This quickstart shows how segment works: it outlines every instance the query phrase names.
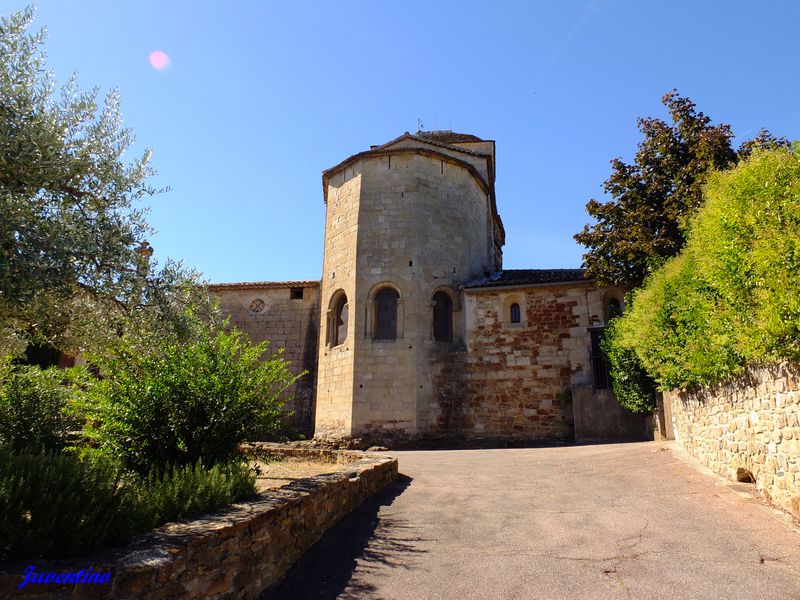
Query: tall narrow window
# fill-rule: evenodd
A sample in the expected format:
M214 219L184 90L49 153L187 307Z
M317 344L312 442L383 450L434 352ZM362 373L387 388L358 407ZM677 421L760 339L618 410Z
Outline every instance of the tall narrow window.
M510 306L510 323L521 323L521 314L520 305L517 303L512 303Z
M433 300L434 304L433 309L433 329L435 342L452 342L453 335L452 318L452 311L453 307L452 300L446 292L441 291L434 293Z
M345 294L341 294L335 304L333 318L333 325L332 346L343 344L347 337L348 321L348 309L347 298Z
M590 331L591 341L591 353L593 372L593 381L595 389L608 389L610 385L609 366L605 354L602 350L601 343L603 329Z
M374 339L387 340L393 340L397 338L397 316L399 295L397 291L392 288L384 288L376 293L374 300L375 320Z

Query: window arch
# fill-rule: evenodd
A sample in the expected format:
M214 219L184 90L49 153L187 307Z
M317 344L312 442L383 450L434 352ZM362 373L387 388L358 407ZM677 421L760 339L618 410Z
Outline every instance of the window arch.
M506 327L527 327L528 325L526 318L525 308L526 304L526 295L522 292L515 292L502 296L502 307L498 307L498 318Z
M453 338L453 304L451 296L443 291L437 291L433 297L433 330L435 342L452 342Z
M375 323L373 339L386 340L394 340L397 338L398 322L398 309L399 293L394 288L388 287L383 287L374 295L374 305Z
M348 302L345 292L340 292L335 294L332 300L332 307L330 312L329 331L330 346L337 346L343 344L347 338L349 317Z
M510 317L509 322L515 324L521 323L521 311L519 303L514 302L510 306Z

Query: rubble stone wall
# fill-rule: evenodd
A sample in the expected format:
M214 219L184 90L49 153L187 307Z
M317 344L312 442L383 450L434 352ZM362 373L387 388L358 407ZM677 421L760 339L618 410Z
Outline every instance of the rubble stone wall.
M670 403L676 443L699 462L720 474L735 480L743 480L751 476L758 491L779 506L800 516L800 377L797 370L786 365L753 370L737 381L711 387L695 392L672 391L664 394L664 401Z
M594 392L591 353L590 328L602 325L604 297L620 291L613 288L600 288L588 283L577 283L523 288L466 290L465 299L467 319L465 394L457 421L463 433L491 437L513 437L548 440L570 440L574 435L572 398L575 387L587 388L590 397ZM521 311L520 323L511 323L510 305L519 304ZM440 403L440 411L447 407Z

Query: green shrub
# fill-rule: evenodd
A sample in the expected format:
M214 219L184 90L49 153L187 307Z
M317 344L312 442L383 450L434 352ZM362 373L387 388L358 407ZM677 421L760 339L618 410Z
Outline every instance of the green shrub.
M239 444L248 438L279 427L284 391L296 378L289 370L286 361L277 354L265 357L268 343L252 344L238 331L227 332L210 325L196 325L191 338L182 340L157 337L141 338L123 338L110 356L97 358L105 380L95 386L86 407L88 417L86 434L99 444L100 451L126 468L145 475L155 468L163 471L169 465L215 464L229 461L237 455Z
M151 519L147 511L142 510L127 486L121 485L115 470L98 464L82 462L71 456L61 455L13 455L7 452L0 452L0 560L74 556L112 544L122 542L134 533L147 527Z
M634 413L650 413L656 406L656 392L655 383L647 373L637 356L634 350L623 346L617 342L618 333L616 325L617 319L613 319L603 335L601 346L608 363L613 391L620 405Z
M71 399L76 392L79 383L85 381L86 373L81 369L66 370L54 368L44 369L34 366L17 366L0 369L0 445L16 453L58 453L66 446L68 432L81 426L72 410Z
M632 309L618 323L610 352L634 351L644 367L662 389L696 387L723 381L742 373L747 365L786 360L800 361L800 159L800 144L792 148L758 152L732 170L713 174L705 189L705 202L692 222L687 244L682 253L659 269L634 296Z
M234 462L226 464L218 464L210 468L205 468L201 464L170 467L163 472L154 471L150 473L141 485L155 523L159 524L208 512L227 506L233 502L251 497L255 494L255 473L244 463Z
M70 455L13 455L8 452L0 452L0 560L73 557L106 547L124 543L133 535L170 521L199 515L255 495L255 477L246 465L237 462L208 469L198 465L169 468L159 475L153 473L145 478L120 476L119 471L100 462L81 461Z
M713 283L706 280L698 270L694 256L687 251L670 261L652 276L645 287L634 294L633 308L619 323L618 340L621 346L635 351L646 371L653 376L663 389L700 386L726 379L741 372L743 360L736 346L731 312L715 289Z

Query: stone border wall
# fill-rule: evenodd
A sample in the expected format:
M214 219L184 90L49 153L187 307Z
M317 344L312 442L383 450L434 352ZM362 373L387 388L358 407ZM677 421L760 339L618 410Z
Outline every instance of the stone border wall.
M676 443L695 459L720 474L735 480L745 480L749 474L755 482L757 490L774 503L800 518L800 376L795 369L782 365L777 367L751 370L743 379L690 393L675 391L664 393L664 402L671 405L673 426Z
M128 600L258 598L262 591L277 583L297 559L333 525L368 498L392 482L398 474L397 458L343 451L291 449L284 454L303 456L351 465L340 472L315 476L263 494L252 501L234 504L228 509L191 521L168 524L136 539L127 547L73 560L55 561L30 560L23 563L4 563L0 569L0 598L52 598L76 600L86 598L111 598ZM96 572L111 572L112 578L108 584L61 585L57 584L29 584L21 590L17 589L27 565L36 565L36 572L74 572L90 567ZM272 454L284 453L276 444L248 444L249 451Z

